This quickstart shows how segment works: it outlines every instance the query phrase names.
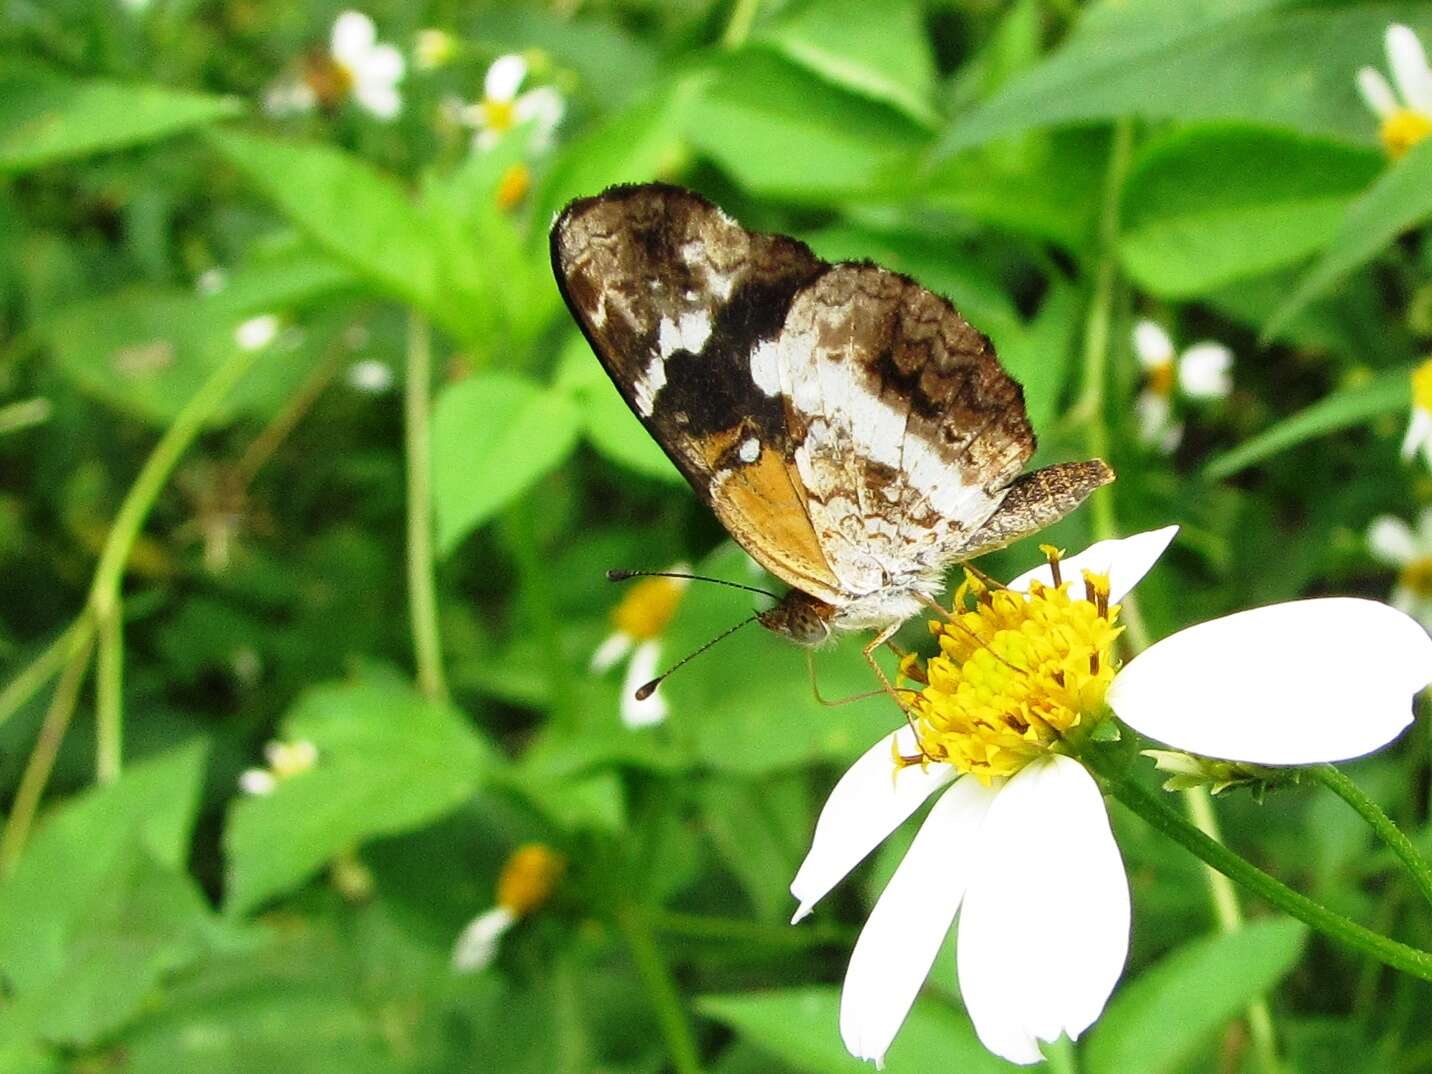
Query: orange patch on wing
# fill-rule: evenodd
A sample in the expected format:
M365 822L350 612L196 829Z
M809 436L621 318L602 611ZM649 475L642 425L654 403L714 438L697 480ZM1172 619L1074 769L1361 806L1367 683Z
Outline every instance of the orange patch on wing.
M721 522L761 565L791 585L832 604L840 600L839 583L828 564L810 520L799 476L777 451L765 449L754 463L730 471L712 489L712 505Z

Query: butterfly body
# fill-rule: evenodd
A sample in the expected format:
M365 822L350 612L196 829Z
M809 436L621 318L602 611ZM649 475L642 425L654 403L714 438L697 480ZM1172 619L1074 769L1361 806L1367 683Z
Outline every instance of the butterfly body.
M948 301L899 274L869 263L827 263L794 238L748 231L702 197L677 187L652 184L619 188L571 203L558 217L551 234L553 269L565 300L607 372L641 421L737 542L793 590L760 621L802 645L819 644L838 631L874 629L886 636L942 590L948 565L1002 546L1060 518L1113 475L1101 461L1067 464L1020 475L1035 446L1019 385L1001 369L989 340L966 322Z

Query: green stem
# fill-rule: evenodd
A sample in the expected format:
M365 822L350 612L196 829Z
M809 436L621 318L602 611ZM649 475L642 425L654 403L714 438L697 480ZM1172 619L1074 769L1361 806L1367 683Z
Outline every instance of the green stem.
M11 810L0 835L0 876L10 875L25 844L60 747L72 717L92 650L92 635L86 634L83 641L70 652L50 706L46 713L36 742L22 775Z
M1321 764L1308 767L1307 771L1352 807L1401 861L1424 897L1432 904L1432 868L1406 835L1377 804L1364 793L1342 772L1331 764Z
M731 17L722 36L722 45L730 50L743 46L749 36L759 5L759 0L736 0Z
M96 718L97 738L96 779L102 783L114 782L120 774L122 755L122 716L123 622L122 605L117 600L113 613L99 622L98 651L96 673Z
M627 943L633 962L659 1024L673 1068L678 1074L703 1074L696 1040L681 1004L680 993L656 945L648 919L640 908L628 906L617 911L617 922Z
M1077 1055L1072 1041L1066 1036L1061 1036L1054 1041L1044 1044L1043 1050L1050 1074L1078 1074Z
M1103 779L1107 791L1154 828L1183 846L1197 857L1269 903L1339 943L1372 956L1397 969L1424 980L1432 981L1432 955L1378 934L1288 887L1193 826L1154 794L1134 781L1124 765L1100 749L1087 749L1080 758Z
M4 723L54 677L70 658L75 648L86 643L92 634L93 625L87 616L72 623L23 669L0 693L0 724Z
M449 694L443 670L435 584L432 520L430 408L431 376L431 341L428 323L416 313L409 314L404 402L406 434L407 480L407 568L411 624L419 690L429 699L446 700Z
M737 919L656 910L649 912L649 920L657 931L690 940L790 949L798 949L819 946L848 946L853 944L858 934L857 930L837 925L818 923L808 924L796 929Z

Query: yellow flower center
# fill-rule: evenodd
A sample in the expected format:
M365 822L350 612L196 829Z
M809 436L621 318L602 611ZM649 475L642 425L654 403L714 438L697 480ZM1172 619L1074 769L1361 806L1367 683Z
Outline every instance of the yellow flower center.
M1165 361L1149 368L1147 372L1147 385L1150 391L1165 398L1172 397L1176 376L1175 365L1173 361Z
M319 103L326 108L334 108L350 94L356 81L354 73L347 65L326 54L312 53L304 59L303 79Z
M504 133L514 126L516 118L516 112L515 101L490 98L484 98L481 105L483 124L486 128L496 133Z
M317 759L317 751L313 743L306 740L299 740L294 742L274 741L266 745L265 753L271 772L276 779L286 779L314 769Z
M521 845L507 859L500 874L497 887L497 904L520 918L538 908L547 901L566 867L565 858L547 846L537 843Z
M1419 597L1432 598L1432 556L1423 556L1410 561L1402 567L1399 577L1399 586L1409 591Z
M901 668L905 678L925 683L910 708L922 755L898 760L907 764L931 760L950 764L987 782L1010 775L1065 740L1083 741L1103 707L1103 698L1116 670L1112 646L1123 628L1116 624L1119 608L1108 604L1108 577L1084 572L1082 598L1074 595L1075 582L1050 586L1034 581L1028 593L992 588L970 572L956 593L953 616L929 622L942 650L921 669L908 660ZM1047 549L1058 580L1058 552Z
M1413 401L1414 407L1428 413L1432 413L1432 357L1421 363L1413 372L1411 377Z
M616 630L639 642L649 640L660 635L670 621L679 603L683 588L676 580L662 577L649 577L636 582L612 612L612 621Z
M1380 128L1380 136L1388 156L1396 161L1414 146L1432 134L1432 117L1412 109L1400 108L1388 115L1382 122Z
M531 172L524 163L519 162L513 164L506 169L500 178L495 193L495 199L499 209L506 212L514 208L527 193L531 185Z

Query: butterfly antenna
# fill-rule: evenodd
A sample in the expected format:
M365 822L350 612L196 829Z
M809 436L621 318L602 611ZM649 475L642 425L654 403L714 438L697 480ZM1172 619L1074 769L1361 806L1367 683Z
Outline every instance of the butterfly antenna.
M617 582L639 577L662 577L702 581L764 595L774 600L780 599L777 595L765 589L723 579L681 572L637 569L611 569L606 572L606 576L609 581Z
M634 692L636 700L643 701L650 697L661 683L675 671L686 664L741 628L759 619L759 612L735 624L682 658L661 674L646 683Z

